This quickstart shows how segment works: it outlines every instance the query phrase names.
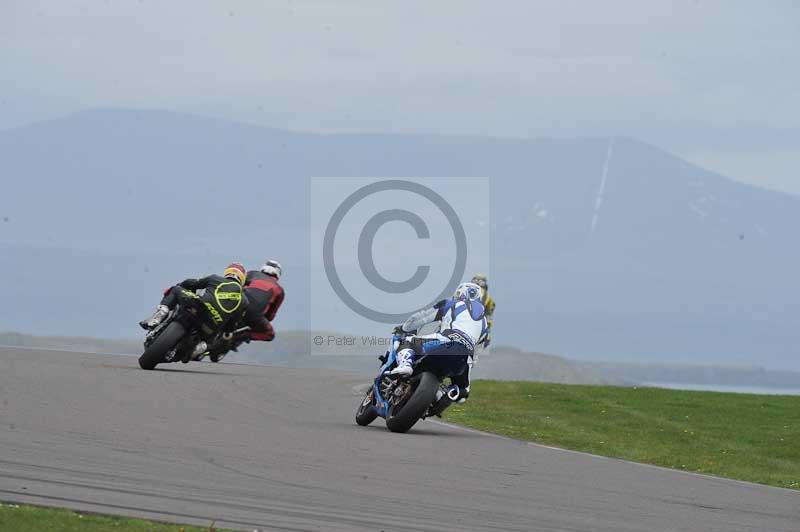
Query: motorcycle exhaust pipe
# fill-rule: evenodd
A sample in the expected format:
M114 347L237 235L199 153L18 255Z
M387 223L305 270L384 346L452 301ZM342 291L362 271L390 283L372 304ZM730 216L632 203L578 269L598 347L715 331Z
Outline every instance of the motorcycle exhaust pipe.
M454 385L449 386L447 390L447 396L450 400L454 402L459 398L460 394L460 389L458 385L452 384Z

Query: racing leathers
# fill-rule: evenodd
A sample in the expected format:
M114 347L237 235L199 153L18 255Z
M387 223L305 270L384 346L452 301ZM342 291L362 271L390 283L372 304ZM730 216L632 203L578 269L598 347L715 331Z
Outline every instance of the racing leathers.
M484 307L480 300L458 299L451 298L438 302L432 307L416 312L406 320L400 328L405 333L414 333L427 324L439 321L439 331L432 334L406 337L397 354L397 367L390 373L404 375L412 373L411 365L415 357L426 355L460 356L464 359L464 372L451 378L452 383L458 386L459 390L458 402L468 398L470 387L470 372L473 362L475 346L484 340L488 330Z
M233 324L243 323L252 330L266 332L269 328L269 322L251 305L243 288L236 281L216 275L210 275L199 279L190 278L168 289L162 298L161 305L169 309L173 309L181 297L186 297L200 300L206 312L201 322L200 331L203 337L210 339L220 331L227 331ZM196 295L197 290L203 290L203 295Z
M275 277L259 271L251 271L246 274L245 291L253 311L264 317L267 322L267 330L263 331L252 330L249 339L259 341L270 341L274 339L275 334L270 322L273 321L285 297L284 290Z
M496 304L492 297L489 294L488 289L483 291L482 302L487 320L487 333L482 342L481 342L484 348L488 348L491 342L491 333L493 325L493 316Z
M261 316L265 322L260 328L254 327L248 323L233 323L231 327L231 334L225 338L221 338L209 348L209 357L214 362L221 360L228 351L232 350L236 351L238 346L244 342L257 341L272 341L275 337L274 329L271 324L284 299L285 292L275 277L258 271L249 271L247 275L244 291L248 301L248 315Z

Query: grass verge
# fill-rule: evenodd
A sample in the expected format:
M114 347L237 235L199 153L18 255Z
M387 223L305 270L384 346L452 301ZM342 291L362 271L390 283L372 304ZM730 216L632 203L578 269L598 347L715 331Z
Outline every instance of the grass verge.
M7 532L105 532L109 531L130 532L227 532L211 524L207 527L194 527L190 526L159 523L137 519L86 514L65 509L32 506L3 503L0 506L0 530Z
M778 396L603 386L568 385L528 382L475 381L472 387L470 399L465 405L454 405L444 414L447 421L519 439L616 458L800 490L800 396Z

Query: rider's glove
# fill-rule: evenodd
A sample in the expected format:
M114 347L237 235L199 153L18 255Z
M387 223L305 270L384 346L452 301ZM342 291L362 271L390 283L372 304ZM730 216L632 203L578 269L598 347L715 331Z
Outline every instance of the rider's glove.
M402 325L399 325L395 326L392 332L392 334L397 335L404 335L408 334L403 330L403 326Z

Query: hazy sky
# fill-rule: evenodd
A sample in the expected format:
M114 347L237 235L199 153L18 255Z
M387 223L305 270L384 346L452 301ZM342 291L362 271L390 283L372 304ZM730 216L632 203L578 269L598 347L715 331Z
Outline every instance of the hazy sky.
M384 1L137 1L0 0L0 129L94 107L150 107L189 111L278 127L327 132L417 132L524 137L626 135L646 140L731 177L800 194L800 5L796 2L679 0L657 2L623 1Z

